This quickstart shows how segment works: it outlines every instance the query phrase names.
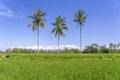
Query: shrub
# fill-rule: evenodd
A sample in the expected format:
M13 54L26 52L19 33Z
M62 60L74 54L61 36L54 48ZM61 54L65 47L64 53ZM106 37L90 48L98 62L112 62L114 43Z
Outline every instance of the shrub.
M6 53L5 58L8 58L11 57L7 54Z

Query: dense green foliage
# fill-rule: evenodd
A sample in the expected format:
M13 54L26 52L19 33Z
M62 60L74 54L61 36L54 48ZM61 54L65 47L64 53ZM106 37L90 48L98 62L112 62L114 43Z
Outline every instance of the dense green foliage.
M1 55L0 60L0 80L116 80L120 79L119 72L120 74L120 55L118 54L91 54L58 54L60 55L54 54L15 54L11 53L10 56L10 58L6 59L4 57L5 54L0 54Z
M85 47L86 48L82 51L85 53L120 53L120 43L116 44L114 44L110 43L108 47L105 45L101 46L97 44L94 43L90 45Z

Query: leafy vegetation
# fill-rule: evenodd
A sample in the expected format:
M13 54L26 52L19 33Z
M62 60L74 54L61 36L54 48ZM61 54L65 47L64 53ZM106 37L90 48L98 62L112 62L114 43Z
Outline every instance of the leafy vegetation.
M110 43L108 48L106 45L101 46L97 44L93 43L95 44L91 44L90 46L86 46L83 52L86 53L120 53L120 45L118 44L119 45L115 44Z

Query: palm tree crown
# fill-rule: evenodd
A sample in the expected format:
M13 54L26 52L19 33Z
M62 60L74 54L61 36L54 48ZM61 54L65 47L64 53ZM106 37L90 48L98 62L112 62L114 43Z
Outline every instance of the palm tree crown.
M38 29L39 26L44 27L46 26L44 23L45 20L42 18L47 14L43 12L39 9L35 12L36 11L31 12L33 13L33 16L29 16L27 17L33 19L33 21L29 23L28 27L29 25L29 27L32 26L34 32L37 28Z
M85 12L81 10L79 10L78 13L77 13L74 15L75 17L74 21L78 23L79 23L80 26L85 26L83 24L86 20L87 19L87 15L85 15Z
M59 15L56 19L57 20L53 23L51 24L56 27L51 31L51 33L55 33L55 36L65 36L63 29L64 30L68 30L67 26L66 28L66 23L65 18L61 18Z

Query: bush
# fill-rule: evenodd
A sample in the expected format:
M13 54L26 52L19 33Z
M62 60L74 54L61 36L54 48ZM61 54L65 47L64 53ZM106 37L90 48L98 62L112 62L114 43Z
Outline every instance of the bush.
M71 48L73 49L63 48L65 49L60 52L65 53L80 53L80 50L78 49Z
M109 53L111 51L107 48L103 48L102 50L101 48L101 52L104 53Z
M6 53L5 58L8 58L11 57L7 54Z

